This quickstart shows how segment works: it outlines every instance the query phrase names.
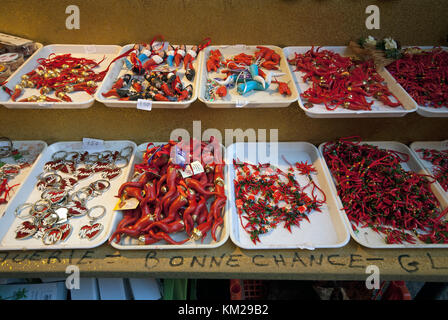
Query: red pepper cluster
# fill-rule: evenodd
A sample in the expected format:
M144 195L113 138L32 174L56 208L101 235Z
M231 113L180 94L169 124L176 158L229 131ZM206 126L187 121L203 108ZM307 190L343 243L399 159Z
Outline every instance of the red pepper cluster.
M303 54L295 53L293 58L289 59L288 62L296 67L296 71L300 71L306 74L302 78L304 82L311 81L312 83L309 89L302 93L301 97L307 100L306 107L312 107L313 104L324 104L327 110L332 111L339 107L346 108L352 110L372 110L373 100L369 102L367 98L374 98L391 107L397 107L401 105L399 101L388 89L382 77L378 74L374 65L373 60L367 61L357 61L350 57L344 57L332 51L312 48ZM388 97L393 97L396 101L395 103Z
M212 137L208 143L198 141L194 139L179 142L171 141L165 145L159 147L149 144L147 150L144 154L142 163L135 165L135 171L138 176L137 180L124 183L118 191L118 196L123 202L132 197L138 200L139 205L134 210L124 210L124 216L110 240L120 242L123 235L138 239L142 243L148 245L164 240L170 244L183 244L191 239L203 241L210 230L213 241L217 241L217 234L224 221L223 212L227 200L224 189L224 165L219 142ZM181 156L191 162L200 161L204 171L184 178L180 171L185 172L181 163L176 159L181 149L187 152ZM181 241L175 241L169 234L185 231L187 237Z
M27 162L23 162L16 166L9 166L4 163L0 162L0 205L8 203L8 198L10 193L13 188L20 184L16 184L11 186L8 183L11 178L19 174L21 169L22 169L31 165ZM18 150L12 150L11 155L15 160L22 158L22 156Z
M243 162L243 164L234 160L234 166L236 173L236 179L234 180L236 205L241 225L250 235L250 237L254 244L261 241L259 236L268 232L282 222L284 223L284 227L290 232L293 225L299 226L301 221L306 220L309 222L308 216L314 210L320 211L320 207L325 201L325 195L321 189L315 184L310 175L314 172L314 168L306 163L296 163L296 169L301 174L307 175L309 182L304 188L297 182L292 165L286 173L278 168L274 168L269 164L263 164L255 165ZM317 188L323 196L324 200L318 200L315 192ZM312 187L311 198L305 191L308 187Z
M41 96L32 96L19 100L19 102L59 102L63 101L70 102L73 100L66 94L75 91L84 91L91 95L95 93L97 87L96 83L102 81L106 73L105 71L96 73L93 69L99 66L103 60L96 62L91 59L71 57L71 54L66 54L58 55L52 54L46 59L42 58L38 59L39 66L30 72L22 76L22 80L19 84L15 86L14 92L10 92L12 101L16 101L18 97L22 94L24 88L34 88L39 89ZM56 98L52 98L46 95L54 91Z
M448 223L443 219L448 209L441 210L439 202L431 190L431 183L426 176L409 171L405 171L399 163L408 161L408 156L391 150L384 150L372 145L362 144L358 141L352 141L348 138L327 143L323 150L324 156L336 182L338 193L348 217L355 232L357 226L368 227L375 231L386 235L385 241L389 244L406 242L415 244L416 240L411 233L415 234L421 241L432 243L448 243Z
M448 192L448 150L443 150L439 151L434 149L418 149L416 151L422 154L422 159L431 162L434 167L432 173L434 177L439 183L441 185L445 192Z
M436 48L426 51L416 48L409 52L405 53L402 58L393 62L386 67L389 72L394 76L397 81L412 97L420 106L425 106L437 108L448 107L448 52L440 48ZM413 53L416 49L418 53Z

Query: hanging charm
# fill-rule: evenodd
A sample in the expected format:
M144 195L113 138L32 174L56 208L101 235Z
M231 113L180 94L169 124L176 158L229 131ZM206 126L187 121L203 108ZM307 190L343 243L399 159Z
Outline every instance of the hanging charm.
M89 225L85 225L81 227L79 233L79 237L82 239L86 239L90 240L90 241L94 239L101 233L104 228L104 226L100 223L96 223L95 221L102 218L105 214L106 213L106 209L103 205L98 205L93 207L88 211L87 215L90 219ZM92 214L98 209L102 210L100 214L95 216Z

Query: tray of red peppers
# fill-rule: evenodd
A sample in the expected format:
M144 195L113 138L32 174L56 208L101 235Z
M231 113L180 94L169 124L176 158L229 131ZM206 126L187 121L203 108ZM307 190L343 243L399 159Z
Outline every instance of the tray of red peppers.
M324 118L375 117L400 117L417 110L417 105L409 95L395 80L390 74L381 69L377 69L373 60L361 61L351 52L350 48L345 46L327 47L311 47L287 47L283 49L299 92L299 105L309 117Z
M399 59L389 64L386 69L396 80L410 95L416 102L418 106L417 113L423 116L430 117L448 117L448 47L425 47L408 47L403 49L403 56Z
M336 196L329 188L330 175L322 160L317 149L314 145L304 142L282 142L280 143L236 143L227 148L226 161L229 165L228 184L229 213L230 217L230 237L237 246L246 249L288 249L295 248L306 249L343 247L351 238L347 227L338 208Z
M433 175L433 176L437 181L436 185L442 189L446 197L448 197L448 141L418 141L412 143L410 147L420 161L423 167L425 167L429 173Z
M117 196L119 202L116 207L117 211L114 232L109 240L112 246L120 250L145 249L164 249L215 248L225 243L229 237L226 210L225 181L224 177L226 169L223 160L223 146L213 137L207 142L191 139L187 141L170 141L166 143L145 143L139 146L134 165L134 178L130 181L123 184L119 190Z
M448 247L448 222L446 218L448 211L448 201L434 183L435 179L427 173L413 153L407 146L401 143L392 141L382 142L371 142L363 141L358 137L352 137L324 143L318 146L332 174L335 189L341 202L341 210L345 211L347 220L351 226L350 231L354 240L364 246L372 248L440 248Z

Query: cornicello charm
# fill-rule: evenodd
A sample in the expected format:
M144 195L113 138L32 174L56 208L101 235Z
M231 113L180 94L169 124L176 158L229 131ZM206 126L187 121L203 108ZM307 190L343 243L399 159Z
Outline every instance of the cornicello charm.
M104 216L106 212L106 207L99 205L93 207L88 211L87 215L90 219L89 224L82 226L79 231L79 237L82 239L87 239L91 241L97 237L102 231L104 227L101 223L95 222L100 219Z

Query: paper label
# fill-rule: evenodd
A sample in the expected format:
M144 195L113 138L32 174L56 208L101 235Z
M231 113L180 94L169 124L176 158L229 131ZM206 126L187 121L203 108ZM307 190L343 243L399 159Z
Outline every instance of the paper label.
M186 166L185 170L179 170L183 178L187 178L193 176L194 174L194 173L190 166Z
M38 103L38 106L41 107L45 108L49 108L53 107L54 104L52 103Z
M135 209L138 207L139 203L138 199L134 198L129 198L122 202L121 199L118 201L113 210L115 211L120 210L130 210Z
M96 46L94 45L87 45L83 48L85 49L85 53L88 54L92 54L96 53Z
M443 140L445 141L441 141L441 148L444 149L448 149L448 140Z
M241 108L245 106L249 103L247 100L237 100L236 103L236 108Z
M137 109L141 110L150 111L152 110L152 102L151 100L139 99L138 98L137 105Z
M202 165L199 161L194 161L194 162L190 164L190 166L193 172L193 175L199 174L205 171Z
M91 150L104 149L104 140L89 138L83 138L83 148L86 150Z

